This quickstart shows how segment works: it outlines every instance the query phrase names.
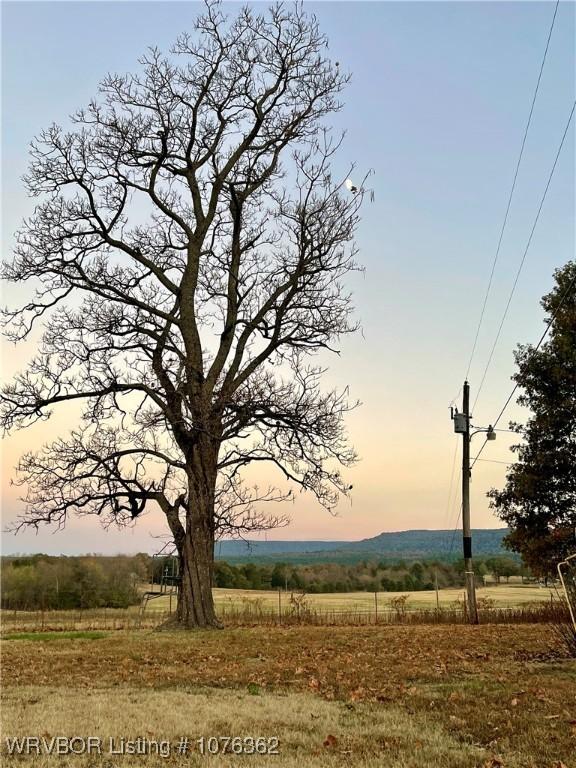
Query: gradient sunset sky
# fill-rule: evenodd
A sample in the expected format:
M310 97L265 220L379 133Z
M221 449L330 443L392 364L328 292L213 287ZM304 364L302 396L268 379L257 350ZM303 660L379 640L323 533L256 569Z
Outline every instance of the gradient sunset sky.
M330 55L354 76L333 127L348 132L335 170L343 172L354 161L360 173L373 168L374 202L365 206L357 238L365 273L351 280L363 333L343 341L341 356L328 359L327 384L350 385L351 395L363 403L348 419L350 438L363 460L348 474L355 491L333 517L305 495L286 507L293 524L268 538L350 540L411 528L454 528L459 510L459 468L455 465L453 492L449 494L456 444L448 409L464 378L554 8L554 2L325 2L304 4L317 17L330 42ZM34 209L19 179L26 170L29 139L52 121L61 122L95 95L98 82L107 71L134 71L137 58L151 44L166 50L181 31L189 30L200 5L192 2L4 2L2 7L3 87L3 254L8 258L20 220ZM494 281L470 374L473 401L575 97L575 4L562 1L558 11ZM484 427L495 418L511 389L514 345L537 341L544 327L539 300L553 285L553 271L575 256L574 122L572 122L472 422ZM96 519L71 520L65 531L3 535L3 553L39 551L56 553L156 551L159 543L152 537L165 531L162 514L154 510L128 531L102 530ZM4 526L19 513L18 489L10 486L14 466L23 450L37 447L74 426L76 410L66 405L48 420L4 440L2 497ZM486 490L504 483L506 465L512 436L502 431L474 469L472 487L472 527L501 527L487 506ZM17 347L3 345L3 378L22 368L34 349L35 338ZM523 414L513 405L500 425ZM6 294L26 296L26 290L8 285ZM240 6L227 2L223 7L233 14Z

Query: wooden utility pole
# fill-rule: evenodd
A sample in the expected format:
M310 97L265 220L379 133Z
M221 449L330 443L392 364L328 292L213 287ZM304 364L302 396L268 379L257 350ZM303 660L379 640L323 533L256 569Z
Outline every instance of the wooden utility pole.
M465 380L463 388L463 413L465 421L465 429L462 433L463 441L462 486L462 509L464 566L466 583L468 615L469 623L474 624L478 623L475 587L475 581L472 558L472 543L470 521L470 497L469 493L470 475L470 428L469 395L469 384Z

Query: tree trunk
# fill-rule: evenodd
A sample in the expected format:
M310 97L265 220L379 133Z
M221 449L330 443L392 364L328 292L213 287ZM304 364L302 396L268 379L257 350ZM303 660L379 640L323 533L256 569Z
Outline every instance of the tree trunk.
M181 584L179 589L176 618L179 625L186 629L215 627L220 629L222 625L216 615L212 593L214 554L214 501L216 477L216 458L205 452L202 457L196 457L189 475L189 501L186 519L185 535L180 543L179 552Z
M216 616L212 591L213 557L213 538L200 529L194 530L188 525L180 557L180 570L181 582L178 593L177 620L182 627L187 629L213 627L222 627Z

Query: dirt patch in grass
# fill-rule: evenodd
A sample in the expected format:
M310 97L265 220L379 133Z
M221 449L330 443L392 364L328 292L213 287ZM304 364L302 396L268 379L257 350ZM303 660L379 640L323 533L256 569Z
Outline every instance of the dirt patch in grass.
M505 766L552 767L561 760L570 768L576 768L576 665L566 658L547 625L441 626L402 627L308 627L270 628L260 627L190 633L118 632L101 639L96 646L74 641L47 644L40 655L34 642L3 643L4 687L65 687L79 695L94 696L102 689L154 691L158 694L198 686L221 687L223 696L231 695L229 688L249 697L247 707L272 695L300 693L354 710L401 713L405 722L422 719L458 744L470 761L437 765L482 766L470 758L474 749L485 759L500 756ZM368 755L366 764L419 766L429 764L406 758L406 762L372 762Z

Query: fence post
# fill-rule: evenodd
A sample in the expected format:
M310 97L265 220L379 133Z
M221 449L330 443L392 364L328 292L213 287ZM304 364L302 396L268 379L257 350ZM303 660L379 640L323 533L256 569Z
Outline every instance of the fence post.
M282 589L278 588L278 620L280 625L282 622L282 616L281 595L281 590Z
M375 624L379 623L378 622L378 592L376 591L374 592L375 608Z

